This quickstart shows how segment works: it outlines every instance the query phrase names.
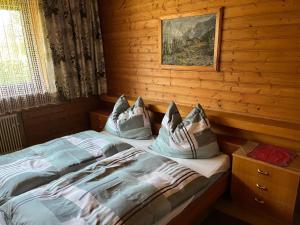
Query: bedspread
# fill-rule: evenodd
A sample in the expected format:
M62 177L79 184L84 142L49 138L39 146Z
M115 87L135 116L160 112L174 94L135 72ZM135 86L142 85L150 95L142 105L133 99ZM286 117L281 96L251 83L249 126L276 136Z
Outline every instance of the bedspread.
M0 207L0 211L3 215L7 225L92 225L129 224L140 225L153 224L175 208L195 194L202 190L208 183L208 179L196 172L170 159L135 148L131 148L110 157L94 163L78 171L66 175L48 184L32 190L16 197L7 202Z
M37 145L8 155L0 156L0 205L2 204L12 197L20 194L58 178L63 175L81 168L95 161L112 155L133 146L122 142L112 137L92 131L86 131L56 139L43 144Z

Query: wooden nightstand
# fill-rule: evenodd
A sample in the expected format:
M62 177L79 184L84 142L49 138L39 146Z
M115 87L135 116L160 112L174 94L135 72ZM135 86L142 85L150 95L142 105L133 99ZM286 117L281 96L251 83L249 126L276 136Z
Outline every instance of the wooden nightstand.
M294 219L295 209L298 200L299 205L299 192L300 170L300 156L298 155L288 167L281 167L270 164L247 157L247 153L253 149L256 144L251 142L249 142L244 146L233 154L232 176L231 193L233 200L242 205L248 207L254 213L259 211L279 220L284 224L292 224Z
M98 110L90 112L90 117L91 129L92 129L99 132L102 131L110 114L110 112L102 110Z

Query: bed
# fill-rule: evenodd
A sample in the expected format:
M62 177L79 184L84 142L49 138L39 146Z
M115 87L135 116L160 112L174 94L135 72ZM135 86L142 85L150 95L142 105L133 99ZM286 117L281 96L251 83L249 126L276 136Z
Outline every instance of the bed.
M208 185L202 190L192 197L187 200L175 209L170 213L164 216L159 222L155 223L155 225L162 225L166 224L173 225L187 225L202 220L208 212L210 208L225 191L228 187L229 183L230 155L224 153L220 155L211 159L201 159L197 160L181 159L169 157L173 160L184 166L188 167L193 170L201 174L210 179ZM127 143L135 147L144 149L154 154L156 154L148 148L154 141L154 139L148 140L139 140L127 139L118 137L119 140ZM100 132L111 137L111 134L105 131Z
M120 138L105 132L98 133L86 132L90 135L92 133L93 138L87 138L84 146L95 149L95 137L100 139L114 141L104 146L122 146L122 150L116 150L107 155L103 154L103 142L98 142L101 152L88 159L84 157L82 162L72 163L66 169L65 167L54 176L41 183L35 183L35 187L29 187L19 193L13 192L15 196L5 199L0 209L0 224L14 225L21 224L25 225L42 224L86 224L84 220L78 219L78 206L85 205L81 210L81 218L88 218L90 224L98 224L99 220L103 224L154 224L160 225L165 224L191 224L201 216L216 200L226 189L228 181L229 156L222 154L211 159L194 160L169 158L163 157L151 151L148 147L152 144L153 140L135 140ZM183 188L171 188L167 197L162 195L159 205L153 200L147 210L142 210L148 197L154 195L158 188L165 190L166 186L174 184L172 176L168 173L173 169L165 170L168 172L154 171L162 164L172 165L174 171L182 171L194 177L186 186L180 181L178 185ZM116 177L129 177L121 181L125 184L123 192L128 194L130 201L122 199L122 196L112 197L118 188L113 185L105 187L105 182L100 184L101 188L94 187L85 192L81 192L95 181L107 180L107 182L114 182L113 174L123 174ZM118 216L113 217L113 212L109 209L115 209L121 215L126 215L126 207L139 208L132 216L126 217ZM105 200L105 204L93 203L92 196L98 195L99 199ZM135 179L130 184L130 178L140 177L140 183L135 187ZM149 193L143 193L144 189L157 185L157 189L149 190ZM49 143L60 143L62 139L66 141L66 137ZM107 177L103 171L113 170ZM142 193L143 199L133 193ZM23 150L21 154L27 155L29 151ZM161 186L161 181L168 182ZM139 188L133 192L132 187ZM122 167L119 173L117 167ZM144 174L137 175L137 171ZM98 215L107 215L105 218ZM55 197L49 200L49 196ZM127 157L129 161L123 160ZM60 202L63 197L65 201ZM131 165L131 161L136 163ZM67 187L66 191L61 191ZM170 177L165 178L166 174ZM118 207L123 209L119 211ZM118 163L114 164L117 159Z

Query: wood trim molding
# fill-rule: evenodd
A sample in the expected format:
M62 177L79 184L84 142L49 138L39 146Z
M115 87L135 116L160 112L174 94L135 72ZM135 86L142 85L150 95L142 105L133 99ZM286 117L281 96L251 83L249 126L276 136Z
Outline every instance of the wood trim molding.
M300 151L300 125L283 121L279 121L271 119L259 118L248 116L232 113L215 111L211 110L206 110L207 115L213 126L218 134L225 136L232 136L250 140L255 141L263 142L280 146ZM150 110L154 112L163 114L167 111L168 103L151 101L144 99L145 103ZM101 95L99 100L113 104L117 99L117 97L105 95ZM186 116L190 111L192 107L183 105L179 105L179 110L182 116ZM128 99L129 104L133 104L135 100Z

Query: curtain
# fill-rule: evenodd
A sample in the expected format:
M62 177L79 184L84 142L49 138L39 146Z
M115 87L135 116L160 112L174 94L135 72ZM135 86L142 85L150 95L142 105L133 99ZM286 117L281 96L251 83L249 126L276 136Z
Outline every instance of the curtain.
M38 0L0 0L0 114L16 111L25 108L56 102L56 89L54 79L54 71L52 59L50 52L49 44L45 38L46 35L42 18Z
M56 81L56 86L59 94L66 99L70 99L100 94L106 91L106 82L100 23L98 0L42 0L42 5L45 17L46 24L49 35L50 47L52 51Z

